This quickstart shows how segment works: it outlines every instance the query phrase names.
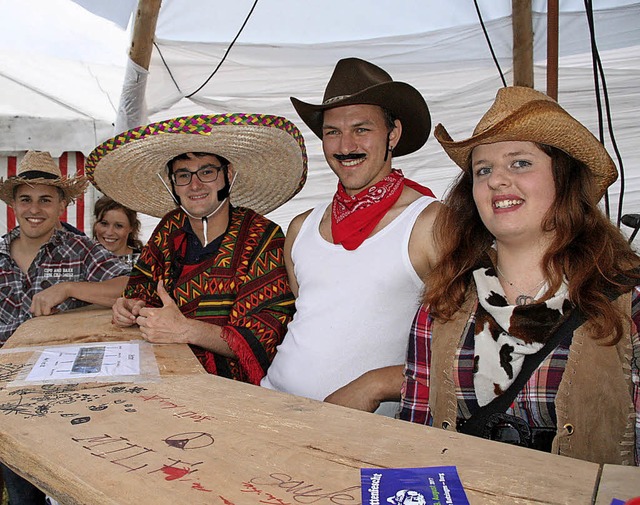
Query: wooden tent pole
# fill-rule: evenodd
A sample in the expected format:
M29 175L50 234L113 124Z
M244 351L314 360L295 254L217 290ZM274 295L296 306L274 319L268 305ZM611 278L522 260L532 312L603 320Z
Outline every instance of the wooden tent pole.
M533 65L533 35L531 5L531 0L512 0L513 53L514 85L534 88Z
M161 0L139 0L138 5L129 55L132 61L148 71L152 52L155 30L161 4Z
M548 0L547 3L547 95L557 101L558 95L558 76L559 32L559 0Z
M139 0L135 18L131 43L123 87L114 130L116 134L138 126L145 122L145 92L149 67L152 54L156 26L162 0Z

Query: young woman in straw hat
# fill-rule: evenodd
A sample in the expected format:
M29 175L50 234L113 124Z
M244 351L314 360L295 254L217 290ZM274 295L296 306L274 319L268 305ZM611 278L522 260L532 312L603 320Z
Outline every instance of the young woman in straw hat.
M638 464L640 420L639 338L637 328L640 323L639 257L596 205L618 173L606 150L589 131L546 95L525 87L501 88L491 109L482 117L471 138L455 143L440 124L434 134L452 160L463 170L451 189L434 227L442 258L425 280L429 287L411 330L400 418L601 463Z

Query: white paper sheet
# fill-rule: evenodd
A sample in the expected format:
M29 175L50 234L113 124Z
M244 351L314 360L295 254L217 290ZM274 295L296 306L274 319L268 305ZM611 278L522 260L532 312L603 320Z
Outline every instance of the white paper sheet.
M84 379L89 378L140 375L140 349L137 343L123 343L115 342L97 344L77 345L44 349L41 353L25 381L30 382L70 379Z

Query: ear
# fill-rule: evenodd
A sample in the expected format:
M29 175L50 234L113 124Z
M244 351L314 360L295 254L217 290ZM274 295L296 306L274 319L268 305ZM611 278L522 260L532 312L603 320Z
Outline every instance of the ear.
M67 199L65 198L61 198L60 201L60 206L61 210L60 214L62 214L66 209L69 203Z
M234 169L232 164L230 162L227 169L228 171L228 176L230 180L232 180L234 175Z
M395 148L399 141L402 133L402 125L400 120L396 119L394 122L394 128L390 131L389 136L389 144L391 148Z

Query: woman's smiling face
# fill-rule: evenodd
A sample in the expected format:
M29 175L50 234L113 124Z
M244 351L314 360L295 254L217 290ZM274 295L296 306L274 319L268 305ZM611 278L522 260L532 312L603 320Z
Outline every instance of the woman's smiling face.
M101 219L97 221L94 226L94 234L97 240L107 249L116 255L122 255L127 254L128 250L127 240L132 230L132 227L125 212L121 209L114 209L106 211Z
M473 197L482 221L491 234L499 241L516 239L531 240L541 239L545 233L542 229L542 221L555 200L555 185L551 158L533 142L509 141L477 146L472 153Z

